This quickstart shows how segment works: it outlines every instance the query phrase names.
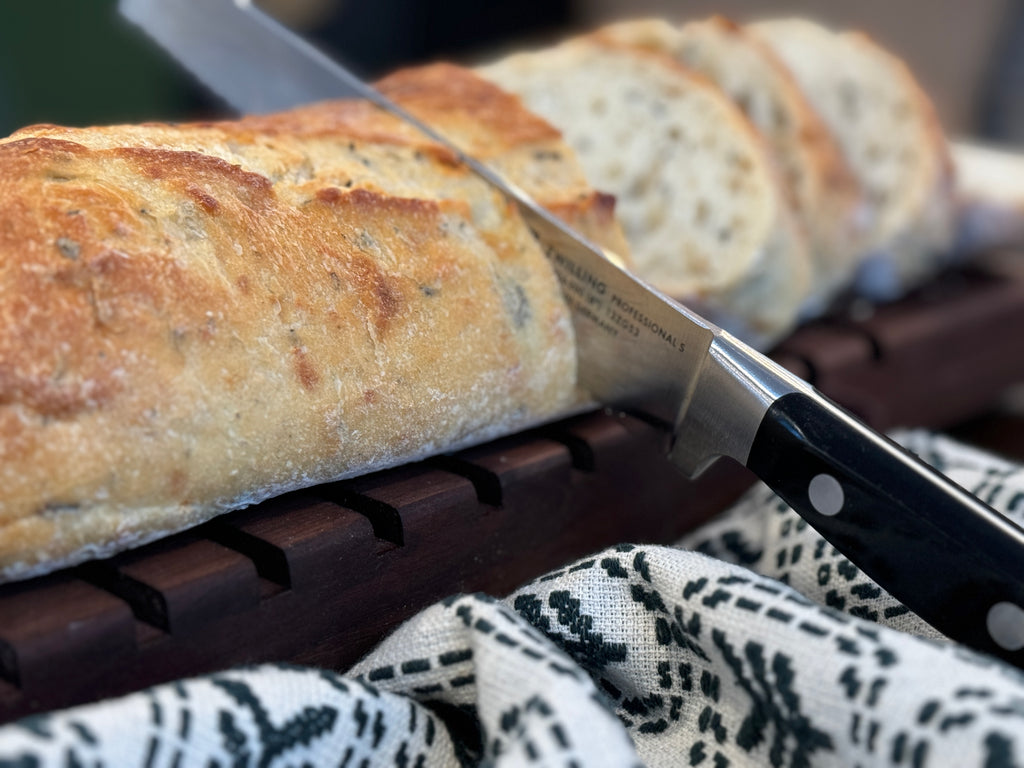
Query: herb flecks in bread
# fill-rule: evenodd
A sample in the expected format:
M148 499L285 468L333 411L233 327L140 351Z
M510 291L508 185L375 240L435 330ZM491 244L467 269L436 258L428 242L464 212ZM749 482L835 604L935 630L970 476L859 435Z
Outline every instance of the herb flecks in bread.
M526 104L563 131L595 186L614 194L637 272L666 293L697 303L716 320L742 332L748 339L764 345L792 328L809 283L808 255L763 142L741 112L707 80L681 67L668 56L589 37L571 40L552 48L512 56L479 69L484 76L521 96Z
M574 333L557 281L539 245L510 203L454 161L452 155L366 103L335 102L238 122L73 129L37 125L0 142L0 479L0 578L18 578L159 536L289 489L356 474L480 440L552 417L576 402ZM384 89L415 91L409 104L449 132L470 134L471 145L600 243L622 246L606 200L593 194L557 133L508 96L464 70L441 65L397 74ZM476 101L455 109L440 82L475 96ZM474 111L499 110L505 120L473 121Z
M744 113L763 136L785 184L788 199L806 235L813 267L810 310L823 308L852 277L860 251L860 189L831 134L807 100L791 73L771 49L732 21L718 16L677 26L658 19L643 19L612 24L597 31L600 38L671 56L674 60L712 80Z

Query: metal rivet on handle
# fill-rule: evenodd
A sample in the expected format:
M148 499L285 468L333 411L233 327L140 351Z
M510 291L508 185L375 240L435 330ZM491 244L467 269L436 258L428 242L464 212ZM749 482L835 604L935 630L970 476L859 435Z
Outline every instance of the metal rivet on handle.
M995 604L989 609L986 618L986 628L993 641L1002 648L1009 651L1017 651L1024 647L1024 609L1011 602L1003 601Z
M826 474L817 474L810 482L808 488L808 496L813 507L820 515L833 516L841 512L844 502L844 493L841 485L833 476Z

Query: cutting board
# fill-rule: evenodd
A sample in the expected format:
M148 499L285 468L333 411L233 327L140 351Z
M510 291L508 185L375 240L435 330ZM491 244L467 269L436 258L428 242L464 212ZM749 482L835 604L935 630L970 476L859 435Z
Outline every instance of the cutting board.
M502 596L526 581L607 546L623 542L669 543L726 507L754 481L744 468L722 461L695 482L684 479L663 460L663 436L637 420L597 411L452 455L287 495L215 520L196 529L119 556L27 582L0 586L0 721L125 693L144 686L240 664L280 660L345 670L396 625L430 603L454 593L476 590ZM1018 352L1024 324L1024 254L1002 254L981 265L948 273L900 302L878 308L853 306L845 313L804 326L775 350L774 357L879 429L908 426L963 430L967 438L998 434L1002 446L1024 446L1024 419L1009 431L977 426L1011 386L1024 380L1024 356Z

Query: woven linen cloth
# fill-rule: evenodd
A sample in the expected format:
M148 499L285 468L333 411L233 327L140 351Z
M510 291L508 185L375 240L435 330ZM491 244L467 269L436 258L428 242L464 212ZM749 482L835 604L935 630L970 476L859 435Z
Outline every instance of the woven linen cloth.
M769 766L1024 766L1024 675L1014 668L945 640L859 572L763 486L755 487L731 509L674 547L621 545L549 573L501 600L481 595L457 595L420 612L347 673L274 665L236 669L154 688L118 699L31 718L0 728L0 766L376 766ZM903 443L993 506L1020 521L1024 516L1024 471L1004 461L924 432L899 434Z

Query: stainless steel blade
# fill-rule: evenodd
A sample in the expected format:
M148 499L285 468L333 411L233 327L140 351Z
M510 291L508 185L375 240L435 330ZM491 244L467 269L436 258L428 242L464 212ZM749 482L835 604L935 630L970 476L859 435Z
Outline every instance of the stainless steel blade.
M361 81L333 64L330 58L297 36L286 37L274 32L275 21L254 9L247 12L232 0L157 0L120 0L119 9L124 17L138 25L226 103L244 113L258 114L286 109L299 104L326 98L368 97Z
M760 357L704 319L662 295L609 260L603 252L539 206L515 186L468 155L308 43L248 3L231 0L120 0L120 10L227 102L244 113L287 108L315 100L355 96L369 100L455 151L464 163L512 199L547 250L573 314L578 346L580 382L597 400L682 430L672 456L684 470L695 474L717 455L730 455L742 462L770 396L759 392L761 378L748 376L734 361ZM682 418L695 391L697 407L687 420ZM710 360L710 369L699 389L697 383Z

